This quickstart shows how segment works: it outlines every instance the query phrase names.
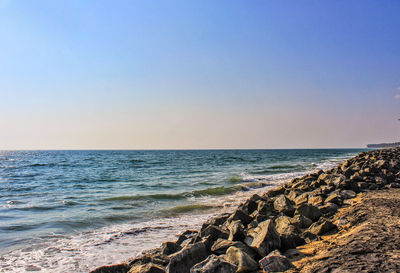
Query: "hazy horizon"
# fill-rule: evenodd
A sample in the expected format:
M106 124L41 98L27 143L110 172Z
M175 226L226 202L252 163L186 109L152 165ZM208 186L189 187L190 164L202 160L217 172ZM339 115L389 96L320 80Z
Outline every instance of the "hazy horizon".
M0 1L0 150L63 150L258 149L329 148L364 148L366 144L400 141L399 105L400 101L400 2L394 1L197 1L64 1Z

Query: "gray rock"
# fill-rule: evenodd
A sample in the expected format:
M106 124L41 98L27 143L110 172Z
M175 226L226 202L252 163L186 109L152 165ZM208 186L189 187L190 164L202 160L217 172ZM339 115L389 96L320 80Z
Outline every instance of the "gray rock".
M324 205L319 207L320 212L326 216L331 216L337 212L338 208L339 207L335 204L329 202Z
M233 222L231 221L239 220L244 226L248 225L251 221L253 219L241 209L239 208L228 218L228 222Z
M316 235L308 231L306 231L302 233L301 236L307 244L312 242L313 241L318 239L319 237Z
M292 248L293 248L304 243L304 241L299 235L300 232L297 226L295 225L296 221L292 218L284 216L280 216L282 217L278 217L275 221L276 225L276 230L280 236L281 244L280 250L284 250Z
M321 235L336 228L336 225L335 225L330 221L323 218L320 218L319 221L311 225L309 229L309 232L316 235Z
M283 272L290 269L294 267L292 263L284 256L277 250L271 252L268 256L264 257L259 263L264 272L268 273L269 272Z
M271 251L275 249L280 248L281 244L280 238L279 234L275 231L274 223L270 220L262 222L255 228L248 231L248 235L245 239L244 242L248 245L254 249L262 256L264 256Z
M295 215L293 218L293 224L299 228L307 228L312 224L312 220L302 215Z
M206 246L203 242L198 242L191 246L187 247L176 253L170 256L170 262L167 267L167 273L186 273L190 272L190 268L194 265L202 261L207 258L208 252Z
M292 204L290 200L284 195L281 195L277 197L274 202L274 209L280 213L291 214L294 212L294 209Z
M228 248L232 247L233 246L240 249L245 252L253 258L257 257L257 253L251 248L247 245L242 242L238 241L231 241L223 239L218 239L214 244L211 249L212 253L219 255L225 254Z
M296 209L295 215L301 215L312 220L313 221L317 220L321 215L321 213L319 209L317 207L309 205L305 204L307 205L302 205Z
M217 240L219 238L227 239L229 236L229 235L228 231L224 230L219 227L212 225L210 225L201 231L199 236L202 238L209 237L209 241L213 242Z
M188 242L187 241L195 237L198 233L198 231L190 230L186 230L186 231L179 235L178 240L177 239L176 243L182 246L184 241Z
M244 226L238 221L234 221L228 226L229 234L228 240L235 241L240 241L244 239L246 235L244 231Z
M161 249L161 253L164 255L169 255L179 251L183 248L178 244L174 242L164 242L162 245Z
M274 197L281 194L284 194L286 190L284 186L282 186L284 185L280 186L267 192L265 195L265 197Z
M210 255L203 261L195 265L190 269L190 273L235 273L237 270L237 266L228 262L224 259L215 255Z
M251 272L257 270L258 265L256 261L250 257L247 253L242 251L241 249L234 247L230 247L227 251L225 257L227 261L233 264L237 265L237 273L247 272Z
M355 198L357 194L354 191L350 190L344 190L340 192L341 197L344 199L350 199Z
M204 222L202 226L201 230L203 230L209 226L211 225L216 226L220 226L226 222L226 220L232 215L229 213L225 213L220 215L219 216L213 217Z
M341 205L342 203L342 199L341 195L337 192L335 192L331 193L325 200L325 203L331 202L332 203L336 203L334 204Z

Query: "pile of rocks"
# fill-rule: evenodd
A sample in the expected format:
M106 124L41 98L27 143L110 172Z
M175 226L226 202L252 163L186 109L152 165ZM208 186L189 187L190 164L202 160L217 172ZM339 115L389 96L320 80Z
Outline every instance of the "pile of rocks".
M348 200L354 198L360 192L385 188L395 188L400 187L400 148L364 152L355 157L344 162L337 167L326 171L320 171L296 178L285 184L262 195L254 195L236 209L233 213L220 215L207 221L199 231L188 230L181 234L176 242L166 242L159 248L151 251L127 264L100 267L91 273L119 272L124 273L183 273L187 272L196 273L208 273L219 272L223 273L246 272L282 272L293 268L291 262L285 257L285 253L296 247L319 239L322 234L335 232L337 228L333 221L333 217L339 208L346 205Z

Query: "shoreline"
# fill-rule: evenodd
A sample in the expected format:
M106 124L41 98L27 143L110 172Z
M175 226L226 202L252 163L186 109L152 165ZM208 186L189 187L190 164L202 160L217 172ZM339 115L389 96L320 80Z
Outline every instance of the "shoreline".
M183 232L175 242L164 242L161 247L147 252L141 257L133 259L127 263L99 267L91 273L110 273L119 272L123 273L178 272L257 272L283 271L288 270L295 272L299 271L292 262L293 258L286 252L322 239L321 236L327 233L334 233L340 230L340 223L336 223L334 218L340 208L348 206L352 199L365 192L381 189L399 187L400 172L400 163L397 159L400 154L400 148L389 149L364 152L342 163L338 167L323 171L319 171L295 178L277 188L268 191L261 195L253 195L233 212L212 218L205 222L200 230Z

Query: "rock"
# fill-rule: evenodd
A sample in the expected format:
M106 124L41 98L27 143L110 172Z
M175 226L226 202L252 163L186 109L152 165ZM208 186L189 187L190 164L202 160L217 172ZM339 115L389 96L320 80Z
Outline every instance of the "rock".
M312 224L312 220L302 215L295 215L293 218L293 224L299 228L307 228Z
M135 265L142 264L140 265L151 263L157 264L162 266L166 266L169 262L169 257L165 255L161 254L159 249L154 249L144 254L143 256L136 258L129 262L129 264L131 267Z
M225 254L228 248L232 247L233 246L240 249L245 252L254 259L255 257L256 259L257 254L254 250L247 245L242 242L238 241L235 241L235 242L223 239L218 239L214 244L211 249L212 253L219 255Z
M338 208L338 206L336 204L332 203L328 203L324 205L319 207L320 212L326 216L331 216L337 212Z
M226 222L226 220L232 215L229 213L224 213L224 214L208 219L207 221L203 223L201 230L203 230L209 226L211 225L216 226L220 226Z
M242 205L240 207L245 213L249 215L251 214L257 209L258 205L257 201L262 200L263 200L263 198L256 194L254 194Z
M124 263L120 264L119 264L104 266L102 266L93 270L89 272L91 273L127 273L130 269L131 268L128 264Z
M304 240L298 235L299 231L296 225L294 225L294 219L285 216L281 216L275 220L276 224L276 230L280 236L281 244L280 250L284 250L292 248L293 248L304 243Z
M257 211L259 215L270 216L274 215L273 206L273 204L266 202L259 202L258 205Z
M302 194L297 197L296 198L294 201L296 206L301 206L299 205L306 204L308 201L308 193L304 193Z
M291 202L286 196L282 195L281 195L277 197L274 202L274 209L280 213L291 214L295 211Z
M321 215L321 213L317 207L309 205L302 205L296 209L295 214L296 215L301 215L310 219L313 221L317 220Z
M290 269L294 267L292 263L284 256L277 250L271 252L268 256L264 257L259 263L264 272L283 272Z
M329 179L331 175L327 173L323 173L321 174L320 174L317 180L318 182L322 182L326 184L326 181L329 180Z
M341 195L337 192L335 192L331 193L325 200L325 203L330 203L328 202L334 203L340 206L342 203L342 199Z
M174 242L164 242L162 245L161 249L161 253L164 255L169 255L179 251L183 248L178 244Z
M233 221L238 220L245 226L246 226L251 222L252 218L241 209L239 208L228 218L228 222L232 222Z
M227 250L226 255L226 260L231 263L237 265L237 273L248 272L256 271L258 267L258 266L257 262L253 259L246 253L241 250L241 249L235 247L231 247Z
M291 191L290 191L288 195L287 194L288 199L294 202L296 197L300 195L301 193L297 191L293 190Z
M353 183L355 182L359 182L363 181L363 180L359 173L357 172L353 174L350 178L350 179Z
M314 196L309 196L308 200L308 204L315 206L317 206L323 204L324 200L323 200L322 196L318 195L312 195Z
M191 239L195 237L198 233L197 231L191 230L186 230L186 231L179 235L178 240L177 239L176 243L182 246L185 245L182 243L186 242Z
M194 265L202 261L207 258L208 254L206 246L203 242L198 242L191 246L187 247L176 253L170 256L170 261L167 267L167 273L186 273L190 272L190 268Z
M240 241L244 239L246 235L244 231L244 226L238 221L234 221L229 225L228 229L230 233L229 234L228 240L235 241Z
M284 194L286 190L284 186L280 186L276 188L269 191L265 194L265 197L273 197L277 196L281 194Z
M350 190L344 190L340 192L340 196L344 199L350 199L355 198L357 194L354 191Z
M321 235L336 228L336 225L335 225L330 221L323 218L320 218L319 221L311 225L309 229L309 232L316 235Z
M217 240L219 238L227 239L229 237L229 233L226 231L216 226L212 225L210 225L200 232L199 237L197 240L200 241L202 240L199 238L204 238L208 237L208 238L207 242L210 243L210 247L211 246L213 242Z
M388 188L400 188L400 184L398 183L390 183L388 186Z
M308 231L305 231L305 232L301 234L301 239L302 237L307 244L308 244L312 242L313 241L318 239L318 236Z
M221 257L219 257L215 255L210 255L203 261L195 265L191 268L190 273L233 273L237 272L237 266L228 262Z
M244 242L248 245L254 249L262 256L264 256L271 251L275 249L280 248L281 244L280 238L279 234L275 231L274 223L270 220L262 222L255 228L248 231L248 235L245 239Z
M340 184L346 180L346 177L343 175L337 175L339 176L335 176L331 178L330 183L328 183L328 185L331 184L337 188Z
M377 169L381 169L387 166L388 166L388 162L385 160L377 160L374 165Z
M147 263L149 264L138 265L134 266L130 269L128 273L165 273L165 269L162 267L158 265L151 263Z

